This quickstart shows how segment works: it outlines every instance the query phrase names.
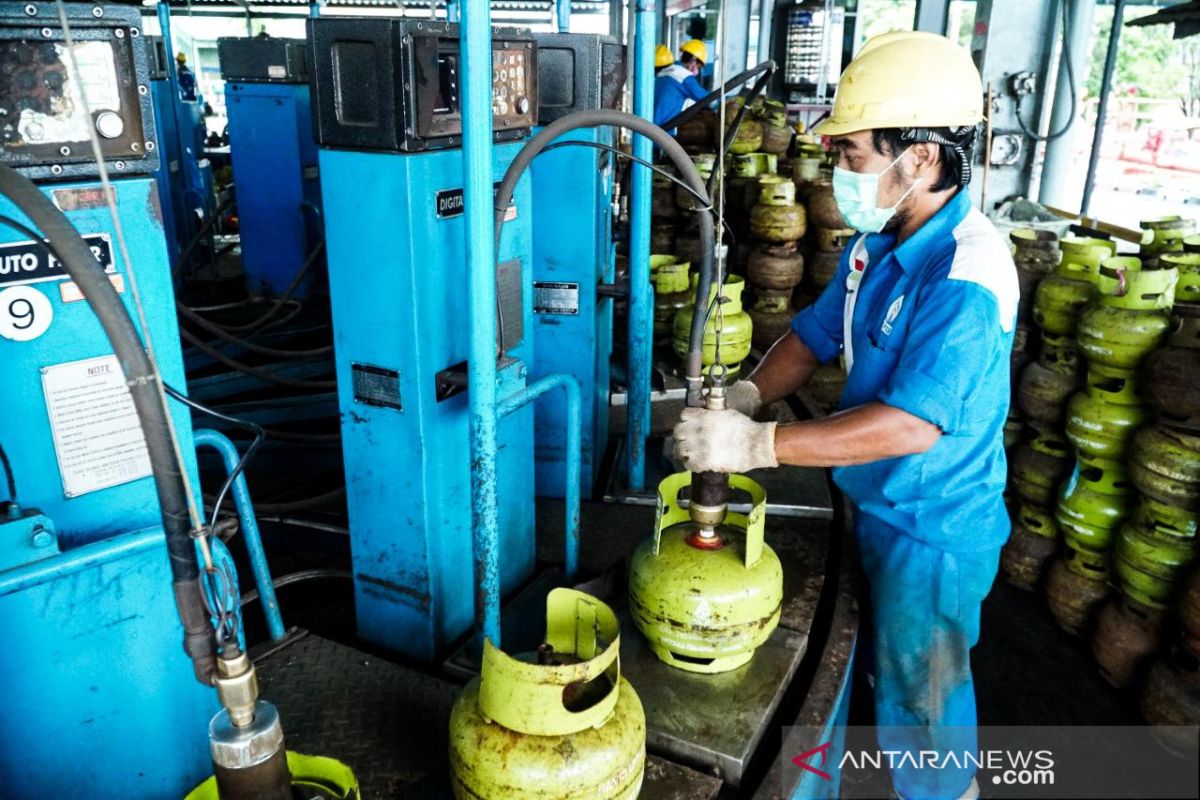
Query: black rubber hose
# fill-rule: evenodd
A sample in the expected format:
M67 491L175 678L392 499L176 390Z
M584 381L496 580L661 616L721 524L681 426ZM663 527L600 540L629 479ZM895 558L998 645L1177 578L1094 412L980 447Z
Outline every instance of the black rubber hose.
M264 346L236 336L226 331L218 325L211 322L182 304L177 304L177 312L188 321L220 339L239 346L250 352L266 356L280 358L311 358L331 354L334 349L332 344L316 348L304 350L281 349Z
M199 681L210 686L215 672L215 637L202 600L196 552L192 537L183 472L173 445L167 414L155 370L128 312L106 274L78 232L62 212L32 182L6 165L0 165L0 193L14 203L48 239L70 276L97 317L122 368L140 422L149 455L165 533L177 609L184 629L184 646Z
M6 483L9 499L12 504L18 504L15 476L9 458L2 445L0 445L0 467L4 468L6 479Z
M654 142L675 165L681 179L687 183L694 194L704 198L704 206L712 205L699 172L680 144L662 128L643 118L632 114L609 109L599 109L572 113L550 124L524 146L509 166L495 193L494 218L495 233L494 240L497 261L499 257L502 228L519 179L539 152L560 136L578 129L608 126L624 128L644 136ZM702 373L702 351L706 304L715 275L715 243L714 224L708 209L700 209L698 218L701 241L701 255L695 307L690 334L686 368L690 394L698 394Z
M337 385L336 380L324 381L309 381L288 378L258 367L246 364L230 357L214 348L185 329L181 328L180 333L181 338L204 354L230 368L253 376L265 381L282 386L298 389L305 389L328 390L335 389Z

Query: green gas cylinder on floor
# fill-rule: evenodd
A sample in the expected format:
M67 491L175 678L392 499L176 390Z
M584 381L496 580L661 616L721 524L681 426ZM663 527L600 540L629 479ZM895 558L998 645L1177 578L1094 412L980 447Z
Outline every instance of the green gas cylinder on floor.
M726 511L724 523L711 527L694 520L679 500L679 493L693 481L690 473L677 473L660 482L654 536L639 546L632 557L629 582L630 610L635 623L659 659L672 666L692 672L709 673L726 672L747 663L775 629L780 619L783 593L782 567L776 554L764 541L766 498L763 488L744 475L729 475L730 487L750 494L752 508L749 516Z
M1200 513L1200 437L1189 435L1161 424L1144 427L1134 435L1129 454L1130 475L1138 490L1145 495L1170 506Z
M1194 220L1173 215L1140 221L1142 232L1139 255L1144 259L1153 259L1171 252L1182 252L1184 248L1184 239L1195 233L1196 225Z
M1198 555L1198 543L1196 537L1163 536L1155 529L1142 526L1136 518L1122 525L1115 548L1115 565L1122 592L1136 601L1152 608L1168 608L1174 601L1186 570Z
M1160 346L1166 338L1169 325L1169 311L1174 301L1174 289L1179 274L1174 268L1143 270L1137 258L1116 257L1105 260L1102 265L1102 278L1110 271L1116 274L1117 288L1113 293L1101 292L1097 303L1088 308L1080 318L1077 330L1079 348L1091 364L1099 364L1121 369L1136 369L1144 357Z
M1032 435L1028 441L1018 444L1013 451L1009 461L1009 473L1014 489L1022 501L1043 507L1051 506L1055 501L1059 488L1072 469L1070 445L1054 426L1030 423Z
M1175 290L1175 303L1200 303L1200 252L1186 252L1164 254L1160 259L1160 265L1164 268L1172 268L1178 271L1179 277Z
M758 178L760 193L757 201L750 213L750 229L754 236L761 241L776 244L794 243L805 235L807 222L805 208L795 202L795 184L786 178L776 175L763 175Z
M454 794L458 800L633 800L640 792L645 766L645 714L633 687L620 675L618 622L610 607L580 591L562 588L551 591L547 599L545 643L535 652L511 657L485 640L481 674L466 686L453 707L450 722L450 761Z
M1080 453L1097 458L1115 460L1123 458L1130 439L1135 431L1146 421L1147 413L1141 403L1133 373L1099 366L1092 366L1088 368L1086 389L1073 397L1068 404L1066 419L1066 437Z
M713 364L720 363L726 368L725 380L731 382L737 379L741 363L750 352L752 339L752 320L742 306L742 294L745 284L744 279L738 276L731 276L726 279L721 295L721 301L713 306L717 298L717 285L711 287L708 304L712 310L704 329L702 361L706 375ZM675 314L673 325L673 348L681 360L686 358L697 290L698 275L692 275L689 302Z
M669 255L650 255L651 279L655 288L653 339L656 346L669 345L672 335L672 328L675 315L686 306L691 296L689 289L690 281L690 263Z
M1086 462L1080 461L1063 488L1056 511L1056 521L1066 542L1082 550L1100 552L1108 550L1119 525L1129 516L1134 503L1121 462L1089 458Z

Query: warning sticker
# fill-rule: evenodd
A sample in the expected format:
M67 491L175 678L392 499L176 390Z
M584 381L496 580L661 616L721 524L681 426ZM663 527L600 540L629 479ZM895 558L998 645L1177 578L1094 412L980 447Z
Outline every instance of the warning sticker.
M111 355L42 368L42 381L65 497L71 498L145 477L151 474L149 455L134 405L116 356Z
M579 315L579 284L571 282L534 282L534 312L540 314L567 315Z

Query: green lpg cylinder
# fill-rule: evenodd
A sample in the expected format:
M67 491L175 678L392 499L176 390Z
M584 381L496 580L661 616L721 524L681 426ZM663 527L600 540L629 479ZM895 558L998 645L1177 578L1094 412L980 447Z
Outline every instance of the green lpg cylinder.
M1200 439L1161 424L1142 428L1133 438L1129 454L1130 474L1134 484L1142 494L1167 505L1194 512L1200 512Z
M732 382L739 373L741 363L750 352L752 337L752 320L742 307L742 294L745 284L743 278L731 275L725 282L721 301L710 315L704 330L702 360L706 375L711 366L719 361L726 369L725 381ZM675 316L673 324L673 347L680 359L686 358L697 289L698 275L692 275L689 301ZM717 294L718 287L714 285L710 292L708 306L712 306Z
M732 157L729 169L729 174L725 182L726 202L725 216L736 223L748 219L749 214L757 200L759 191L758 178L765 171L760 169L760 159L755 157L760 154L751 153Z
M458 800L609 800L633 800L640 792L645 766L645 714L636 692L620 673L618 621L609 606L582 592L561 588L552 590L547 599L545 643L535 652L513 658L485 640L481 674L466 686L453 707L450 722L450 761L454 794Z
M748 112L744 116L729 147L729 152L736 154L742 154L753 153L762 149L764 138L764 129L762 123ZM725 104L725 131L727 132L733 124L742 104L741 97Z
M1170 607L1174 600L1185 572L1197 556L1197 539L1193 537L1161 536L1155 529L1144 527L1135 520L1122 525L1115 549L1115 567L1122 591L1136 602L1158 609Z
M778 155L785 155L791 143L793 131L788 124L786 108L782 102L775 100L766 100L759 115L763 129L763 135L760 149L765 152Z
M1183 251L1186 253L1195 253L1200 254L1200 235L1192 235L1184 238L1183 243Z
M730 475L730 488L747 492L753 501L749 516L727 512L724 523L714 528L710 537L701 523L693 521L679 501L680 490L691 485L691 473L677 473L660 482L654 536L640 545L633 555L630 571L630 610L635 623L659 659L686 672L713 673L730 671L750 661L756 649L766 641L779 623L783 593L782 565L773 550L764 543L766 496L761 486L743 475Z
M1081 454L1101 459L1118 460L1123 458L1130 439L1135 431L1146 421L1147 413L1141 403L1132 373L1092 365L1087 372L1087 388L1073 397L1067 406L1066 437Z
M1048 333L1070 336L1074 334L1080 314L1096 293L1096 278L1101 262L1115 253L1115 244L1106 240L1077 237L1066 237L1059 242L1062 258L1053 274L1042 279L1038 285L1034 301L1033 316L1035 323Z
M1172 305L1178 273L1175 269L1141 270L1137 259L1118 257L1105 260L1102 270L1116 272L1120 286L1114 293L1102 293L1098 303L1087 309L1080 318L1077 334L1080 349L1089 362L1124 369L1136 369L1144 357L1160 346L1166 338L1169 325L1169 311Z
M1167 253L1183 251L1185 239L1195 233L1195 221L1174 215L1140 221L1140 226L1143 231L1139 254L1143 259L1152 261Z
M702 207L701 201L687 188L680 184L674 184L675 202L678 208L685 211L694 211ZM691 159L703 181L707 184L715 168L716 162L716 155L710 152L691 156ZM719 188L714 184L712 190L712 203L714 207L718 204L716 194Z
M1160 258L1160 268L1176 269L1179 275L1175 290L1175 304L1187 303L1194 304L1200 304L1200 252L1186 252L1184 253L1172 253L1164 255Z
M752 346L764 353L790 329L795 313L791 308L791 291L764 290L759 292L756 304L748 311L753 323Z
M1064 485L1056 511L1056 521L1067 543L1081 550L1103 552L1108 550L1117 528L1131 514L1133 499L1121 462L1087 458L1078 464Z
M681 261L674 256L664 255L650 255L650 261L652 278L655 288L653 339L656 346L669 346L672 335L674 316L686 306L691 296L689 285L690 281L690 263Z
M1141 495L1140 502L1131 519L1134 524L1144 529L1152 530L1157 536L1164 537L1195 538L1200 532L1200 512L1193 511L1164 503L1148 495Z
M758 201L750 213L750 230L758 240L774 244L793 243L804 236L806 229L806 213L804 207L795 203L795 184L785 178L775 175L766 175L759 178L760 193Z

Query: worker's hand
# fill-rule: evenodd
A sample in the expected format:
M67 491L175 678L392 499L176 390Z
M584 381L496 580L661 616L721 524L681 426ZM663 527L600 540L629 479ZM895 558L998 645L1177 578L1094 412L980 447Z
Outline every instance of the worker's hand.
M758 468L779 466L775 454L775 422L755 422L734 409L714 410L688 408L683 410L680 421L674 429L675 453L689 472L703 472L743 473Z
M759 389L754 383L748 380L739 380L725 391L725 403L727 408L732 408L748 417L752 417L762 408L762 399Z

